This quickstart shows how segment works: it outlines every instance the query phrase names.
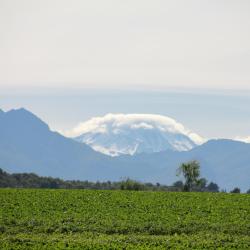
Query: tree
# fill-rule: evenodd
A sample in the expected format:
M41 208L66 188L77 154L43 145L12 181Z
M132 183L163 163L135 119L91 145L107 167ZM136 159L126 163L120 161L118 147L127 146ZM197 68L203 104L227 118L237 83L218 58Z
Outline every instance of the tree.
M178 167L177 174L178 176L183 175L183 176L185 180L184 187L184 191L186 191L188 192L192 190L192 187L198 184L199 184L199 179L198 179L200 175L200 163L197 161L193 160L186 163L182 163L179 168Z
M195 190L202 192L203 192L206 190L207 180L205 178L201 178L197 180L197 182L195 186Z
M180 181L177 181L173 183L173 187L182 188L183 188L184 185L182 181L178 180Z
M219 187L216 183L210 182L207 186L207 188L206 186L207 191L212 192L219 192Z
M127 179L121 182L120 187L121 190L136 190L134 191L144 190L145 188L143 184L137 181L129 179L128 177Z
M245 193L250 194L250 189Z
M184 186L183 182L179 180L179 181L174 182L172 186L173 186L174 191L182 191Z
M236 187L231 191L229 192L232 193L240 193L241 192L240 188Z

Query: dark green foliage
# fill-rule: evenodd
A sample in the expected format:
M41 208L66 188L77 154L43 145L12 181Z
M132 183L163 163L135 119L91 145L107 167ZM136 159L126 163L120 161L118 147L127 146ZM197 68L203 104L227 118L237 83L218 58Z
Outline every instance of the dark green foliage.
M201 192L219 192L219 186L215 183L211 182L208 184L207 185L208 181L204 178L202 178L197 181L197 184L194 184L192 187L192 191Z
M237 195L217 193L145 192L121 191L74 190L18 189L0 189L0 249L122 249L250 249L250 196L246 194Z
M204 178L199 178L200 176L200 165L198 161L190 161L186 163L182 163L178 169L177 170L177 174L178 176L182 175L185 179L185 183L181 182L183 181L178 181L173 184L173 187L177 188L176 192L177 191L186 191L207 192L219 192L219 187L216 183L210 182L208 185L208 181Z
M205 178L201 178L197 180L197 185L201 190L205 190L207 184L207 180Z
M5 188L9 187L10 188L42 188L65 189L85 189L108 190L133 190L137 191L141 190L154 191L181 191L181 189L170 186L162 185L158 183L154 184L150 183L142 183L128 178L122 181L116 182L112 182L108 181L104 182L94 182L74 180L70 181L65 181L61 179L57 178L47 177L41 177L37 175L32 173L14 174L9 174L5 172L0 168L0 187Z
M240 188L236 187L231 191L229 192L232 193L240 193L241 192Z
M0 167L0 187L5 188L9 187L10 188L42 188L65 189L86 189L109 190L134 190L138 191L140 190L163 191L176 191L171 188L165 185L147 183L143 183L130 179L129 178L119 182L112 182L108 181L104 182L94 182L74 180L70 181L65 181L61 179L57 178L47 177L41 177L37 175L32 173L11 174L5 173Z
M208 184L206 188L207 191L212 192L219 192L219 186L215 183L212 182Z
M141 190L145 190L145 185L137 181L132 180L128 178L128 179L125 180L120 183L120 186L121 190L133 190L137 191Z
M13 174L9 174L5 172L0 168L0 187L5 188L42 188L65 189L85 189L108 190L133 190L138 191L142 190L149 191L183 191L184 185L182 181L175 182L172 186L162 185L159 183L154 184L150 183L143 183L130 179L129 178L119 182L109 182L111 181L103 182L75 181L65 181L61 179L57 178L47 177L41 177L35 174L31 173ZM193 185L192 190L200 192L218 192L219 188L217 184L211 182L211 183L206 186L207 180L203 178L198 181L196 185Z
M175 181L177 182L173 183L173 188L176 188L176 191L182 191L184 187L184 185L182 181Z
M197 179L200 177L200 165L198 161L193 160L186 163L182 163L178 169L177 172L178 177L180 175L182 175L184 177L185 181L183 189L185 191L191 191L193 187L198 186L200 185L199 181L201 180Z

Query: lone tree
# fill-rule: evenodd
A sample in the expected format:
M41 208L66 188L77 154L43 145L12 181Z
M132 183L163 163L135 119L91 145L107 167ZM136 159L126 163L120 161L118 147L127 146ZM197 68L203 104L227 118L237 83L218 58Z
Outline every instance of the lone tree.
M183 175L185 181L184 185L183 190L188 192L191 191L192 187L197 185L197 184L199 185L200 167L200 163L197 161L193 160L186 163L182 163L178 169L177 172L177 176Z

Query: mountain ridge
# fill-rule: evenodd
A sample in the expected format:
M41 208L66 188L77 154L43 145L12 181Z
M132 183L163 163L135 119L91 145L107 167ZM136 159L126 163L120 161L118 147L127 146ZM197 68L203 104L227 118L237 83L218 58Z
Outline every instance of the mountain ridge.
M231 189L237 185L243 190L249 189L250 185L249 181L250 171L250 144L226 139L211 140L188 151L182 152L171 150L153 153L142 153L134 155L124 155L116 157L111 157L95 151L87 145L77 142L58 133L50 130L48 125L30 112L26 110L16 110L16 111L0 113L0 165L2 169L11 173L32 172L45 176L59 177L65 179L75 179L95 181L116 181L123 177L128 177L142 181L159 182L168 185L179 179L176 176L176 170L181 163L194 159L200 161L202 177L215 182L222 188Z

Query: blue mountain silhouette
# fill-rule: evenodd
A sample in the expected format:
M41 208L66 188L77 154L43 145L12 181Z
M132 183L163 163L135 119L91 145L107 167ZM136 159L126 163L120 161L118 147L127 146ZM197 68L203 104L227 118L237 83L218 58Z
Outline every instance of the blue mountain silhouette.
M130 177L138 180L171 184L178 179L176 176L176 170L180 163L193 159L200 160L202 176L209 180L218 183L221 188L231 189L236 186L240 187L243 190L250 188L250 144L231 140L222 139L209 141L188 151L182 152L170 151L149 154L145 153L139 154L133 156L127 155L116 157L111 157L92 150L89 146L75 141L49 129L48 125L36 116L27 110L23 109L19 109L6 112L0 111L0 167L5 170L11 172L33 172L45 176L60 177L66 179L75 179L96 181L97 180L119 180L123 177Z

